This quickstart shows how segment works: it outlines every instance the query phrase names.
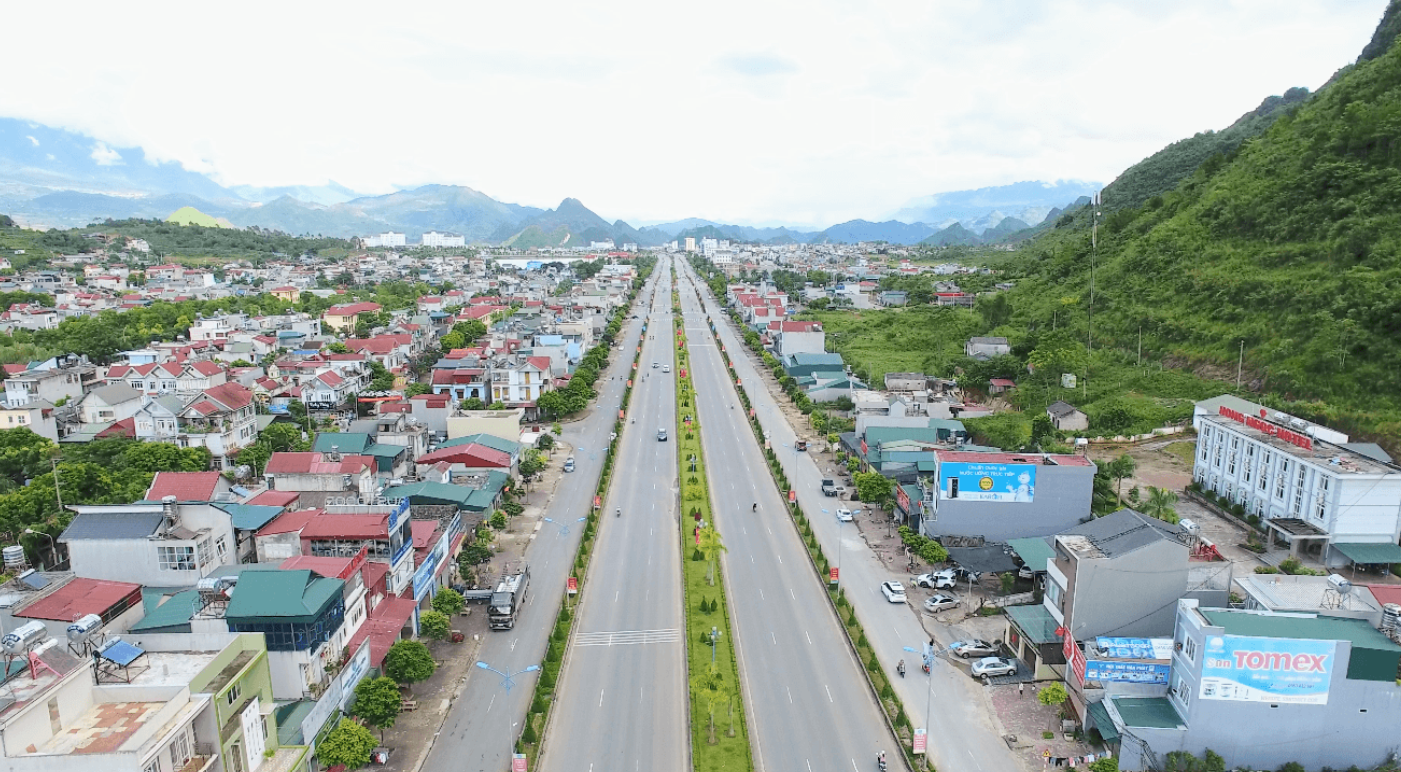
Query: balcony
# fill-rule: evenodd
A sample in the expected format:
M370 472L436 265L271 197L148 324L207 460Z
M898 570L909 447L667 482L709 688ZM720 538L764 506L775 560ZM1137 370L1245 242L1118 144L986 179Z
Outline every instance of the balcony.
M218 758L218 754L214 752L213 748L208 746L200 745L197 748L197 754L191 758L182 766L177 768L176 772L204 772L209 769Z

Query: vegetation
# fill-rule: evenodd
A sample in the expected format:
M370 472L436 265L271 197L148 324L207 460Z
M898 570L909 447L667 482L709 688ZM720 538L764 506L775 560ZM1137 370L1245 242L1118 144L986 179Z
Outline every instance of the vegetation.
M380 730L382 742L384 729L393 727L402 707L402 698L398 686L393 679L381 676L377 678L364 678L354 688L354 700L350 708L350 713L359 718L368 726Z
M350 770L361 768L369 762L371 753L378 743L373 734L363 726L348 718L342 718L338 725L317 742L316 747L317 760L325 769L340 766Z
M425 644L415 640L399 640L392 645L385 655L382 667L383 673L397 683L410 685L423 681L432 676L436 669L436 664Z
M444 587L435 594L431 601L431 605L434 610L449 617L460 613L465 607L465 600L459 592L451 588Z
M419 628L421 635L427 638L440 641L447 639L451 632L449 619L444 613L434 610L424 611L420 616Z

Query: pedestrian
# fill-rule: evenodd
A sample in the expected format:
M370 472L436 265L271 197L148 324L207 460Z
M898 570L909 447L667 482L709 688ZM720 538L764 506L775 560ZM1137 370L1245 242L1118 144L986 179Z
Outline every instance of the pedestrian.
M1025 690L1025 682L1018 682L1018 693L1019 697L1024 696Z

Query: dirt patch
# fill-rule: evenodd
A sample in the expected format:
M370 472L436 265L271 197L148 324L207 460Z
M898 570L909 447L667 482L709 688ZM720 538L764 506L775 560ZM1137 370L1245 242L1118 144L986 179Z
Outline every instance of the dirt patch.
M1146 442L1135 445L1097 445L1090 448L1089 457L1097 464L1104 464L1126 453L1135 460L1136 466L1134 474L1122 482L1122 495L1128 500L1130 490L1137 485L1146 496L1146 487L1151 486L1176 491L1182 490L1191 482L1192 462L1195 451L1195 437Z

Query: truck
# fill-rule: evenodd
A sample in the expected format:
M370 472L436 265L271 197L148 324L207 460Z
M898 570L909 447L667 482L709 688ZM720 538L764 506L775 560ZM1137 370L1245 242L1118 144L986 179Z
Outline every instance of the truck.
M488 609L489 626L493 630L505 630L513 628L519 612L523 606L529 583L529 567L524 561L507 565L503 571L502 577L490 599Z
M836 484L834 479L823 479L821 485L822 494L829 497L836 495Z

